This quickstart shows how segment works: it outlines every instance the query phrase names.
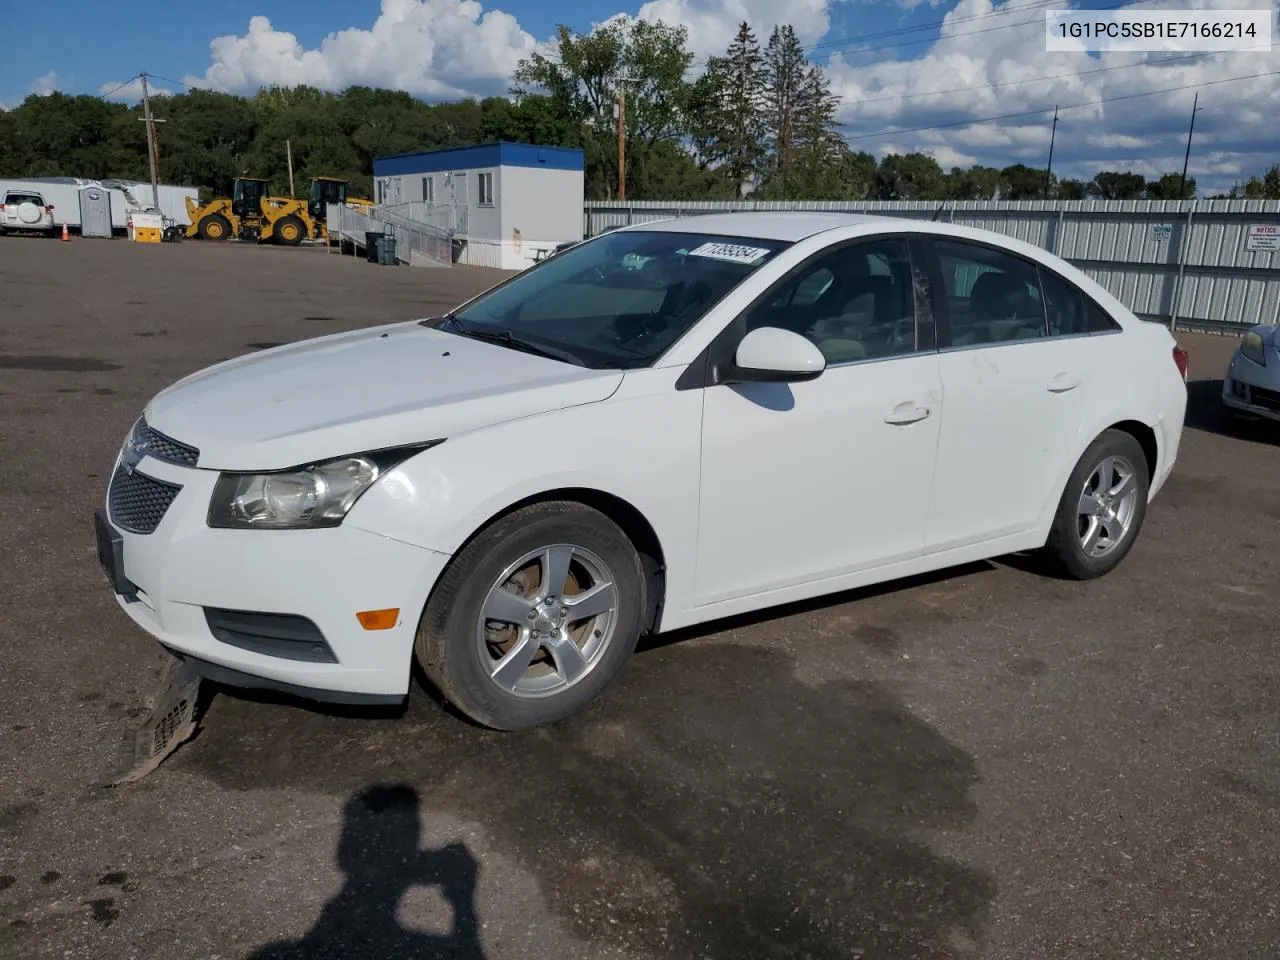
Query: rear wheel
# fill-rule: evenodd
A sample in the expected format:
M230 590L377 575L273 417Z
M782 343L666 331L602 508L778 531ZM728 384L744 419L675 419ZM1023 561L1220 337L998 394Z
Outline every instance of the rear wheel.
M273 237L280 245L295 246L301 243L305 236L305 226L297 216L287 215L276 222L273 231Z
M198 234L201 239L213 241L221 241L227 239L231 231L230 222L222 214L210 214L199 221Z
M1118 566L1133 546L1145 517L1150 480L1144 451L1136 439L1126 432L1112 429L1102 433L1084 453L1074 469L1062 496L1046 547L1047 553L1061 571L1076 579L1092 579L1106 574Z
M624 532L604 514L580 504L551 501L517 510L485 529L457 555L437 587L420 621L415 650L426 675L451 703L475 721L495 729L514 730L555 722L580 710L610 684L635 649L646 607L646 584L640 558Z

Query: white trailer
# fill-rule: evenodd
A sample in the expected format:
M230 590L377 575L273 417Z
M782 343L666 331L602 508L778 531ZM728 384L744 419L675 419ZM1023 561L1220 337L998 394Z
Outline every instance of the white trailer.
M90 203L93 191L81 196L88 187L104 190L110 195L111 226L114 231L125 232L131 212L152 210L157 206L149 183L113 179L95 180L66 177L20 179L0 179L0 193L9 189L31 189L39 192L53 208L55 225L81 228L84 223L81 203ZM187 197L198 200L198 188L159 184L159 212L182 227L191 223L184 204Z

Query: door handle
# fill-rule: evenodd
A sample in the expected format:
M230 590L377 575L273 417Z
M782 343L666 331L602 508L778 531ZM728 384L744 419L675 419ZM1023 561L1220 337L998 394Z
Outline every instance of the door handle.
M913 423L928 417L931 413L931 407L923 406L911 401L907 401L897 405L884 419L887 424L902 425Z
M1061 393L1069 391L1079 386L1082 382L1081 378L1064 372L1056 375L1049 383L1047 388L1050 392L1057 393Z

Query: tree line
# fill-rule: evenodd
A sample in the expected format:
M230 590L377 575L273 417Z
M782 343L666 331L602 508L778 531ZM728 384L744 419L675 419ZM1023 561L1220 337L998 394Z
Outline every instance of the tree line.
M763 44L745 22L722 55L710 58L696 80L684 27L619 19L586 36L559 27L554 55L535 54L519 62L508 96L429 104L403 92L354 85L336 94L310 87L264 88L250 98L198 89L153 99L153 112L166 123L158 126L160 181L200 187L204 197L228 194L237 175L270 179L276 193L288 193L286 142L292 156L296 194L304 194L310 177L321 175L348 178L355 193L371 196L372 159L380 155L501 140L579 147L584 153L587 199L613 199L618 191L617 112L620 88L625 102L626 196L631 199L679 200L752 198L802 200L1181 199L1195 197L1195 179L1170 172L1151 180L1127 171L1100 171L1090 180L1064 179L1024 164L943 168L925 153L874 155L852 149L836 125L838 103L823 68L807 59L792 27L776 26ZM0 113L0 177L66 176L146 180L148 174L141 106L56 93L29 97L20 106ZM1280 164L1221 195L1280 199Z

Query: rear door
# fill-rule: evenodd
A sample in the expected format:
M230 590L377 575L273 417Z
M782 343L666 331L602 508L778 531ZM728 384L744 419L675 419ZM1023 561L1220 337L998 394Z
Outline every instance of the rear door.
M1105 347L1089 328L1089 314L1080 291L1056 274L1000 248L970 241L934 239L930 244L938 274L939 367L944 403L934 487L926 533L927 554L1021 533L1033 526L1078 449L1079 437L1094 402L1105 389L1100 356Z

